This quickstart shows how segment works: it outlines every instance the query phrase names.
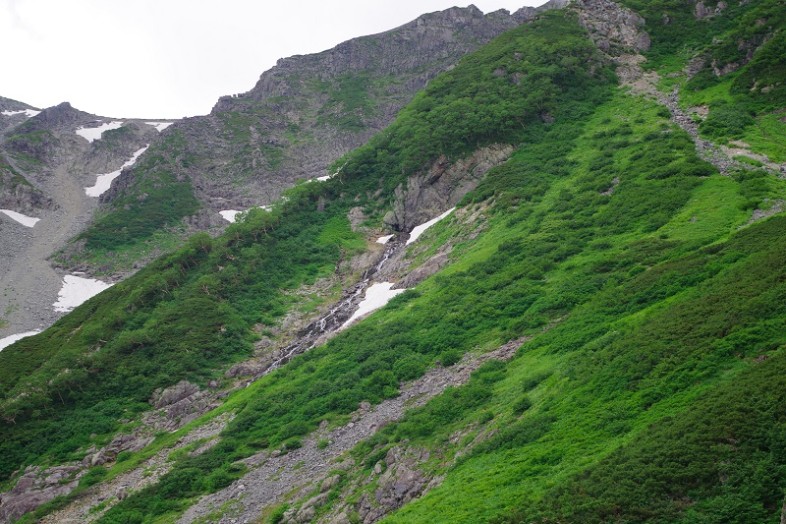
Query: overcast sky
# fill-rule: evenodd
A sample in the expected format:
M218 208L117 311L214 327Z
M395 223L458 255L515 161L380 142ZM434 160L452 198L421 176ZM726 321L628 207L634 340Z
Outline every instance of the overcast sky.
M337 2L310 0L271 1L253 0L0 0L0 95L43 108L68 100L77 108L106 117L175 118L208 113L219 96L243 92L252 88L261 73L273 66L278 58L322 51L348 39L392 29L424 13L445 9L454 5L470 5L449 0L344 0ZM524 5L542 5L546 0L477 0L473 3L486 13L503 8L512 12Z

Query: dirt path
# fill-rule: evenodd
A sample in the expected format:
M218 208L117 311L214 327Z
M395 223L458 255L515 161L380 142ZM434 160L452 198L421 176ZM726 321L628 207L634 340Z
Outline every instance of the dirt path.
M83 229L97 207L97 199L86 197L83 187L86 181L71 174L68 164L58 167L42 184L42 190L56 202L56 208L42 212L41 219L33 228L26 227L1 214L0 243L2 247L0 258L0 317L8 323L0 329L0 338L17 333L46 328L62 315L53 311L52 304L57 300L62 278L51 266L47 260L50 255Z
M617 58L619 66L618 70L623 86L629 86L632 93L645 96L654 99L669 110L671 114L671 120L686 132L694 142L698 155L704 160L711 163L724 175L729 175L735 167L750 167L737 161L733 157L738 154L743 154L762 162L767 169L780 176L786 174L786 163L778 164L770 161L766 156L754 153L740 146L747 145L736 142L738 148L732 148L725 146L719 146L699 136L698 124L679 105L679 91L676 86L671 93L666 94L658 90L657 85L661 77L654 71L645 72L640 65L646 60L642 55L623 55Z
M222 524L256 522L263 508L280 503L285 495L298 492L302 495L306 489L312 487L337 467L337 459L363 440L371 436L384 426L401 418L408 409L420 406L449 387L464 384L470 376L482 363L491 359L509 360L525 340L521 339L505 344L496 350L482 355L467 355L460 363L448 368L434 368L422 377L406 385L398 397L387 400L376 406L361 406L349 424L331 431L321 430L304 439L302 447L284 454L264 452L244 460L251 470L245 476L219 492L204 497L197 503L189 508L181 518L179 523L191 523L219 510L227 503L233 503L232 515L225 515L216 521ZM317 449L320 440L327 440L330 444L324 449Z

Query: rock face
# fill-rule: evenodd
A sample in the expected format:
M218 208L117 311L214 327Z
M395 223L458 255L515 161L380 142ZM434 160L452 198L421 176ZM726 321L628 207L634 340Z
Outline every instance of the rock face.
M591 37L600 50L612 55L616 55L626 52L640 52L648 50L651 44L651 40L649 36L643 29L645 21L640 15L610 0L578 0L573 3L573 8L577 10L580 22L588 31Z
M14 488L8 492L3 494L0 500L0 522L11 522L28 512L58 496L67 494L77 486L79 477L77 473L82 470L78 465L54 467L42 472L38 467L29 467L19 479Z
M407 187L399 186L395 191L395 201L392 209L384 218L385 223L395 231L409 231L417 225L432 219L456 204L465 194L474 189L489 169L506 161L515 149L509 145L493 145L478 150L469 157L450 164L445 157L437 160L428 172L408 178Z
M694 10L694 14L696 18L700 20L716 16L722 13L728 6L726 2L722 1L718 2L715 8L707 7L703 1L697 1Z
M385 458L385 469L378 479L378 486L374 493L373 502L369 496L362 497L357 508L358 513L363 523L368 524L375 522L394 510L419 497L430 480L418 467L430 458L428 451L418 452L412 449L397 446L390 449Z
M182 135L182 147L175 152L161 151L170 171L191 180L197 196L205 206L203 213L211 216L191 220L202 225L223 225L216 212L223 209L242 209L271 202L296 181L325 175L328 166L342 155L366 142L371 136L388 125L403 106L436 75L450 68L463 56L505 31L533 18L538 10L526 8L511 14L503 10L485 15L473 6L426 14L407 24L383 33L349 40L325 52L282 59L270 70L262 74L255 87L245 94L222 97L209 115L182 120L166 131ZM131 190L131 177L146 177L144 170L138 169L127 174L108 195L109 201ZM189 165L185 168L176 160L188 157Z

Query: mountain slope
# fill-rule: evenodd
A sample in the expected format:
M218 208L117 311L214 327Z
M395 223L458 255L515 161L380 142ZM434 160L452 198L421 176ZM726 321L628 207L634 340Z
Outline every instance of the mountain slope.
M53 309L62 283L62 275L51 266L50 256L87 225L96 209L98 199L87 193L87 188L99 191L98 181L113 176L112 172L122 169L147 145L158 140L158 131L148 123L140 121L112 120L82 112L65 103L42 110L34 110L27 106L2 99L0 117L3 133L0 137L0 209L6 210L0 220L0 242L4 247L0 256L0 278L3 284L0 299L0 338L46 328L61 314Z
M70 518L103 522L228 521L293 522L777 522L781 515L786 458L782 451L784 293L783 180L778 177L777 152L784 142L761 131L786 101L777 97L778 78L766 93L734 90L733 82L695 86L687 72L667 77L713 46L721 34L736 35L752 16L778 12L778 0L735 5L732 20L680 2L638 5L643 18L610 1L583 0L501 35L428 84L388 128L334 164L338 174L328 182L299 185L270 211L254 210L216 239L198 234L189 244L88 302L47 331L0 352L2 472L16 488L0 504L6 518L33 509L24 494L64 495L36 512L52 523ZM765 138L745 145L761 165L729 156L738 130L686 120L693 99L708 101L711 124L715 98L746 105L750 119L742 131ZM385 281L407 289L376 314L340 330L364 294ZM772 17L771 31L733 78L770 78L761 68L783 28ZM457 204L458 208L412 243L413 227ZM376 239L387 232L395 235L383 248Z
M105 199L105 213L79 237L85 243L85 252L70 258L78 263L105 255L114 256L121 266L123 259L135 258L134 248L160 230L185 222L195 231L226 226L218 212L222 210L243 210L272 203L294 183L327 175L327 166L345 153L362 144L392 121L399 110L432 78L453 66L459 58L534 15L530 7L511 15L504 10L486 15L473 6L426 14L405 25L380 34L353 39L323 53L285 58L264 74L250 92L221 98L209 115L185 119L168 130L167 140L150 151L161 159L152 165L142 163L119 180ZM166 203L172 206L164 215L154 212ZM129 222L140 223L138 228L123 228ZM170 183L177 189L170 195Z

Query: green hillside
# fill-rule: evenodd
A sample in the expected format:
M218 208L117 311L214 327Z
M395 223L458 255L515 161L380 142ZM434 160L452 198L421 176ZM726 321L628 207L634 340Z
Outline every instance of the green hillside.
M321 427L342 427L364 401L373 406L398 396L404 385L430 370L453 366L466 354L481 354L512 340L524 341L513 359L486 361L465 384L453 387L356 444L336 474L340 479L310 516L313 522L342 515L357 523L375 506L390 453L406 449L426 457L417 466L425 479L440 479L427 493L384 515L383 522L739 522L779 522L786 486L786 299L785 183L776 164L786 159L784 1L763 0L731 5L699 20L693 2L622 2L642 15L652 40L643 72L658 74L655 85L665 95L679 88L678 110L692 115L702 140L726 147L723 176L664 105L640 87L618 86L614 58L633 49L599 50L580 22L594 2L548 12L492 41L428 84L389 127L334 165L341 173L329 182L297 185L271 212L256 210L215 239L203 234L75 310L41 335L25 339L0 353L0 475L8 489L25 465L52 466L85 457L91 447L106 445L117 431L136 428L153 392L186 379L203 387L215 379L228 389L218 406L175 433L160 432L149 446L88 470L75 491L22 518L25 523L79 501L94 485L124 475L195 428L228 414L233 416L213 446L193 453L175 451L172 468L154 483L95 509L94 518L105 523L172 522L205 494L219 492L250 471L248 458L265 451L293 452ZM462 199L456 214L432 227L404 258L413 269L449 245L449 264L377 313L240 389L223 375L228 367L257 353L260 338L284 344L288 335L278 328L289 314L325 307L339 295L299 293L325 280L347 288L361 277L345 263L369 249L406 181L440 163L456 162L493 143L513 145L514 153ZM258 522L283 522L320 491L294 490L282 499L266 501ZM698 55L707 58L692 78L683 68ZM350 222L351 209L363 209L362 227ZM217 522L229 507L203 517L203 522ZM714 70L732 62L737 68L717 77ZM88 242L121 243L123 238L89 238Z

